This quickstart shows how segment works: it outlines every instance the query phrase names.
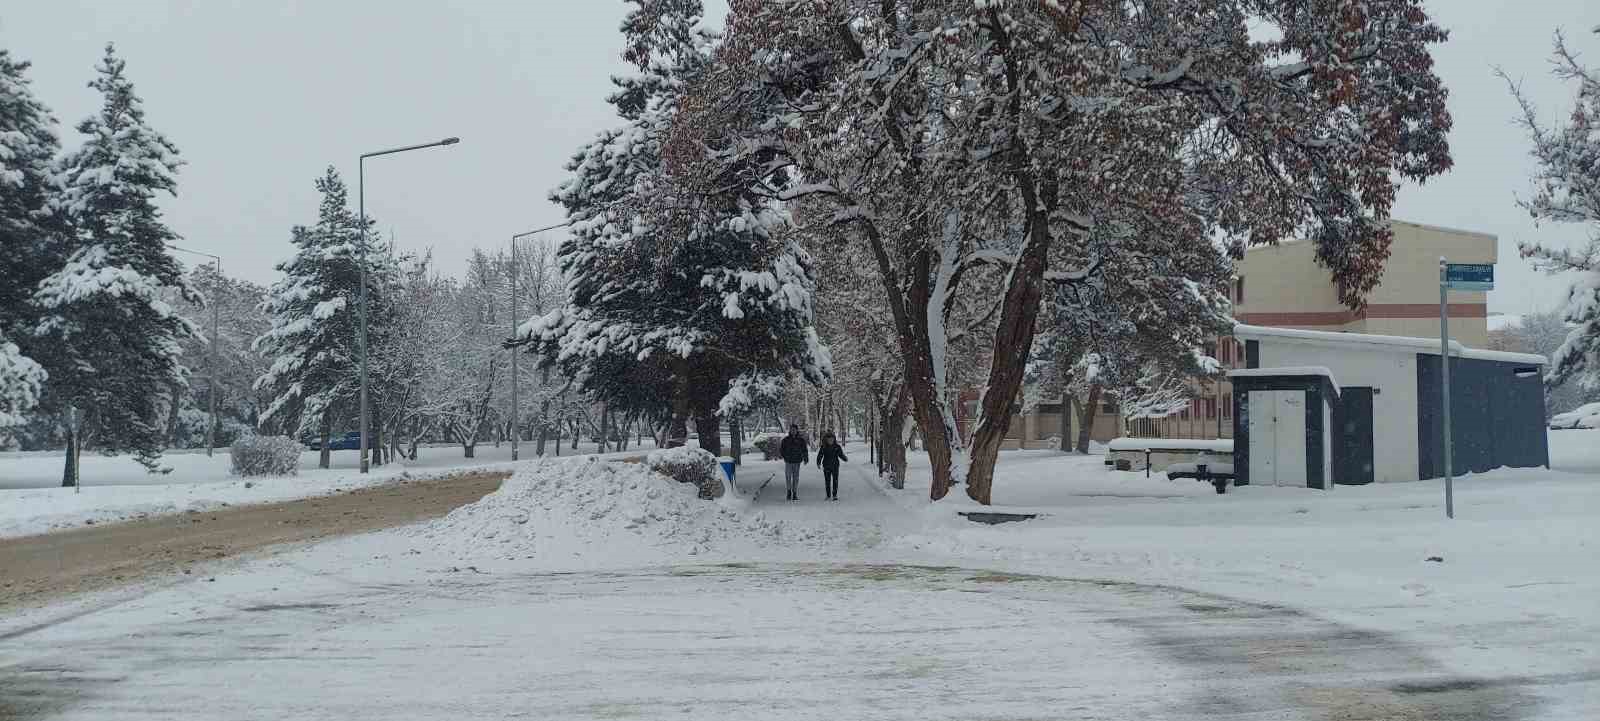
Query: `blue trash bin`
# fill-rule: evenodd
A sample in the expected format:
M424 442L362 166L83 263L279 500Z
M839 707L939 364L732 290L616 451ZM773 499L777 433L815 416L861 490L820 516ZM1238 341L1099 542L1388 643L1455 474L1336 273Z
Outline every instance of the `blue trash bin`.
M726 480L731 484L735 482L735 461L730 457L719 458L719 463L725 475Z

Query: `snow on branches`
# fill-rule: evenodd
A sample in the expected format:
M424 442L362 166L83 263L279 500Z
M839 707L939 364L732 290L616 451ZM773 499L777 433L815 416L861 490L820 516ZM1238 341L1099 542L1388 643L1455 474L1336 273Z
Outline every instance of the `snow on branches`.
M516 342L531 347L575 380L585 395L624 408L651 403L653 413L669 409L679 424L690 414L701 424L746 412L756 403L771 398L791 370L819 383L830 373L830 358L814 332L814 280L808 255L788 237L788 215L756 186L770 179L751 159L710 156L703 152L708 134L717 132L715 90L701 82L714 48L714 36L692 30L700 18L700 4L692 0L639 0L622 27L630 42L625 56L642 74L615 80L620 90L610 98L625 124L585 145L566 166L573 176L550 195L567 209L571 237L559 248L560 267L569 280L566 304L520 326Z
M713 138L713 155L759 160L766 172L799 176L793 188L832 204L834 222L865 240L886 296L934 470L931 497L942 498L952 480L965 477L971 497L987 503L995 459L1026 365L1046 282L1078 285L1107 270L1111 258L1128 253L1168 254L1192 247L1214 254L1295 235L1311 238L1346 303L1356 308L1379 279L1390 239L1386 221L1399 179L1421 181L1449 168L1449 116L1428 48L1446 37L1415 0L1327 0L1311 11L1301 3L1261 3L1244 0L1175 0L1159 3L972 2L968 0L735 0L711 76L719 107L743 110L736 138ZM946 370L950 341L972 331L992 339L976 430L965 448L954 430ZM1209 314L1215 293L1200 276L1180 291ZM991 291L976 270L996 264L1005 271ZM980 327L950 325L951 312L968 312ZM1095 256L1081 239L1110 238Z
M1534 194L1518 202L1537 222L1574 223L1587 228L1587 244L1578 250L1527 243L1518 245L1523 258L1531 259L1536 268L1553 273L1580 271L1581 275L1570 288L1564 318L1574 326L1553 357L1547 382L1555 386L1575 378L1586 391L1600 390L1600 72L1581 64L1560 33L1556 38L1552 72L1557 78L1575 85L1575 104L1565 123L1555 127L1541 126L1536 109L1517 84L1501 71L1522 111L1519 122L1529 135L1538 167L1532 179Z

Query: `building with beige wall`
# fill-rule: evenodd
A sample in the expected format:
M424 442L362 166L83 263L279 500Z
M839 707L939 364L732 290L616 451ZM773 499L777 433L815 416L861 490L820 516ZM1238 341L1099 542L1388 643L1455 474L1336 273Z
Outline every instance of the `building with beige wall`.
M1496 264L1498 243L1495 235L1391 220L1394 238L1379 285L1368 295L1366 308L1355 312L1341 304L1328 270L1316 264L1314 243L1297 239L1249 249L1239 265L1233 293L1235 319L1250 325L1437 339L1439 332L1438 260L1443 256L1453 263ZM1097 409L1090 437L1101 443L1120 436L1199 439L1232 437L1232 387L1226 380L1200 382L1189 408L1167 417L1123 421L1110 400ZM1013 416L1007 447L1041 448L1048 445L1065 423L1069 433L1076 433L1076 421L1062 415L1063 404L1055 400L1040 403L1031 412ZM1486 292L1449 291L1451 338L1472 349L1489 345ZM1213 353L1225 369L1245 368L1244 348L1231 338L1220 339ZM1071 410L1082 400L1065 405Z
M1445 256L1453 263L1496 264L1498 239L1494 235L1392 220L1394 239L1379 285L1368 295L1366 309L1354 312L1341 304L1328 270L1316 264L1313 243L1297 240L1249 249L1240 265L1235 290L1235 317L1242 323L1264 326L1409 337L1438 337L1439 329L1438 259ZM1486 293L1481 291L1450 291L1451 336L1467 347L1482 348L1488 344Z

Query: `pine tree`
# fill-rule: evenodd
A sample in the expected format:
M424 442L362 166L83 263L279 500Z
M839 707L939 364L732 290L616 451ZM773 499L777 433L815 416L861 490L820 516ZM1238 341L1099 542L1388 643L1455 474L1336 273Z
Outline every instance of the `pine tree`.
M37 330L52 345L49 392L53 405L65 410L68 439L68 454L64 485L76 484L76 460L83 447L92 446L104 453L133 452L140 463L156 473L166 436L159 412L174 400L157 391L185 384L179 340L200 330L161 299L163 287L178 287L186 300L202 302L165 246L180 237L165 224L155 202L158 193L176 194L176 173L181 163L176 146L146 123L142 103L125 74L125 65L109 44L91 87L103 94L102 111L77 125L85 144L64 158L61 165L62 190L58 208L72 222L71 252L65 266L42 281L34 299L47 311Z
M31 356L38 355L34 333L41 311L31 296L45 275L60 265L60 225L50 211L49 203L53 190L50 167L60 147L49 110L33 96L26 74L30 63L14 59L6 50L0 49L0 429L22 424L23 414L38 404L45 380L45 370Z
M720 453L719 418L734 417L780 397L787 374L799 371L809 382L822 382L831 370L829 356L813 329L815 283L808 254L784 231L789 218L779 205L753 191L750 168L760 163L756 158L725 162L704 158L700 141L716 126L705 115L681 113L685 101L701 108L714 88L693 85L710 59L711 37L693 31L702 10L694 0L639 0L623 26L630 43L625 57L639 66L642 76L618 80L620 91L609 98L627 124L584 147L567 167L576 176L552 194L572 219L572 237L560 249L562 268L570 279L568 304L526 325L520 334L579 381L582 392L614 409L643 410L641 397L656 407L670 403L673 442L682 442L692 417L704 448Z
M317 223L311 227L297 226L291 231L296 254L276 267L285 277L274 283L262 308L271 318L271 328L254 342L256 350L272 360L269 369L256 380L256 388L270 392L273 399L262 414L263 421L274 420L297 435L317 431L326 438L334 424L356 415L352 404L358 393L357 307L360 284L359 244L361 240L358 220L349 207L347 190L337 170L330 166L314 185L322 195ZM368 283L371 333L377 335L384 289L395 284L398 268L387 251L370 252ZM328 458L325 450L321 465L327 468Z

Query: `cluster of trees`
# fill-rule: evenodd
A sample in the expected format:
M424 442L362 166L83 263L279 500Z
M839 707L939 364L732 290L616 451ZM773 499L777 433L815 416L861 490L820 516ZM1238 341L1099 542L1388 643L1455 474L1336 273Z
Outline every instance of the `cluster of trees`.
M356 305L360 284L359 221L349 207L345 185L332 167L315 182L322 199L315 223L291 229L294 256L278 266L283 277L270 288L226 276L218 265L203 264L186 273L169 251L179 237L164 221L156 202L161 194L176 195L180 159L175 145L149 125L123 61L109 45L90 85L102 94L102 110L78 124L82 146L63 153L52 115L33 93L28 77L29 64L0 49L0 442L12 448L67 448L62 482L75 485L82 450L131 455L155 473L164 448L227 443L241 433L259 431L307 437L355 426L357 394ZM399 453L414 457L419 441L444 439L460 443L469 457L479 440L534 434L568 438L596 425L591 405L563 379L531 368L524 371L523 428L511 428L507 340L513 331L508 280L518 273L520 310L540 313L560 305L565 289L549 243L525 242L514 267L506 253L476 251L462 280L439 276L428 258L398 255L390 243L372 241L366 267L371 305L371 373L378 462Z
M1124 3L974 3L967 0L734 0L722 34L700 33L698 0L631 0L624 56L641 70L612 96L623 125L582 149L569 166L575 177L555 193L572 218L575 238L560 251L574 291L565 307L528 325L519 340L581 380L583 390L624 403L615 388L653 386L677 418L729 415L769 397L781 370L864 390L883 435L903 436L908 414L931 459L935 500L961 481L973 499L988 503L996 456L1029 369L1134 397L1163 397L1173 377L1216 369L1197 349L1227 323L1226 279L1244 246L1298 234L1311 239L1347 303L1356 307L1378 279L1391 237L1385 223L1399 182L1424 180L1450 167L1444 87L1432 72L1429 46L1446 38L1416 0L1333 0L1319 4L1200 0ZM982 389L969 439L958 432L954 403L963 384ZM819 324L836 344L833 363L813 340Z
M201 331L164 298L170 292L192 303L204 302L166 247L179 238L164 222L156 201L159 195L176 193L180 159L175 145L149 124L123 62L108 45L89 85L102 96L101 109L75 126L83 142L77 149L63 153L50 111L33 95L26 73L30 65L0 49L0 294L0 425L48 434L67 449L63 483L76 484L78 459L86 445L105 452L128 452L153 471L158 470L171 416L191 378L181 361L182 344L198 337Z

